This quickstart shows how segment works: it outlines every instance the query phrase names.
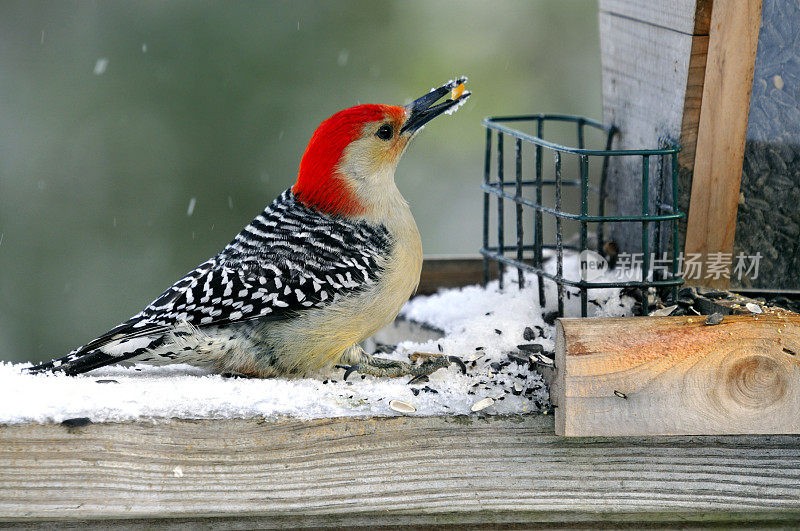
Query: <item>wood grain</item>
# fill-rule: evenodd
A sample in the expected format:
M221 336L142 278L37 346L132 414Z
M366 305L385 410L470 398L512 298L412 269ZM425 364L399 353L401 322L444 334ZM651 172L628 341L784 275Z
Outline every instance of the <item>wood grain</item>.
M745 147L745 140L754 71L762 4L761 0L715 1L712 11L707 63L700 115L694 172L685 244L685 254L699 253L704 263L711 253L732 253ZM718 279L689 279L694 283L726 289L730 280L722 277Z
M696 139L705 73L708 36L683 33L602 10L599 16L601 43L604 121L620 128L614 146L620 149L660 148L666 141L677 142L683 147L678 158L683 187L687 192L679 198L679 207L685 211L688 207L688 195L694 163ZM609 212L621 215L640 215L642 207L640 157L614 157L609 162L608 204ZM613 224L610 235L626 252L641 252L641 224ZM655 212L655 204L660 189L671 190L671 183L664 185L661 181L666 172L655 170L650 180L651 213ZM654 159L651 164L657 167L660 161Z
M800 436L599 438L567 439L554 436L552 416L497 417L337 419L307 421L212 420L97 424L69 429L59 425L6 426L0 429L0 519L8 524L41 526L50 521L59 527L89 523L105 526L190 528L198 524L229 528L331 526L504 526L545 527L567 523L589 525L646 522L659 524L790 522L800 517Z
M569 436L610 435L800 433L800 316L777 313L771 314L726 316L721 324L707 327L703 316L584 319L562 319L557 323L556 355L557 383L550 393L556 404L556 433Z
M709 29L712 0L675 0L655 2L651 0L600 0L599 4L600 10L612 13L686 34L707 35Z

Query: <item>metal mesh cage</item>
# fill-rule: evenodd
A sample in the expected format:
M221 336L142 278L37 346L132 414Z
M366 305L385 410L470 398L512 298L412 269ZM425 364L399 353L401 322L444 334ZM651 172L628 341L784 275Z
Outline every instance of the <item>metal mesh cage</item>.
M565 286L576 288L580 293L580 316L587 316L588 290L613 287L641 290L642 314L648 314L650 287L665 290L675 301L677 288L681 284L678 236L678 220L685 215L677 209L677 155L681 147L668 143L659 149L611 150L615 128L582 117L540 114L532 115L485 118L486 134L484 179L483 230L484 283L489 281L489 261L498 262L500 288L506 281L506 267L516 268L518 286L524 287L524 271L535 273L537 280L540 305L545 305L545 280L556 283L559 316L564 316ZM571 250L580 253L580 269L585 272L587 251L602 252L611 241L604 241L604 235L613 232L613 223L635 223L641 225L641 263L635 272L638 278L596 281L583 275L579 278L567 278L564 273L564 251ZM606 198L605 188L610 160L614 157L639 158L641 185L641 212L605 216ZM545 128L557 122L561 128L574 126L577 147L570 147L545 140ZM513 179L506 179L506 159L512 154L504 152L506 137L513 142ZM602 149L586 149L586 137L590 133L601 138ZM565 207L564 191L578 189L574 208ZM573 226L576 232L575 243L564 242L565 225ZM505 232L507 217L514 220L513 242ZM552 255L554 250L555 270L545 268L545 254ZM523 132L510 126L533 128L536 134ZM596 240L595 249L590 249L590 235ZM533 157L532 169L523 162ZM662 254L660 261L655 254L656 250ZM653 185L658 188L651 199ZM507 203L514 212L506 212Z

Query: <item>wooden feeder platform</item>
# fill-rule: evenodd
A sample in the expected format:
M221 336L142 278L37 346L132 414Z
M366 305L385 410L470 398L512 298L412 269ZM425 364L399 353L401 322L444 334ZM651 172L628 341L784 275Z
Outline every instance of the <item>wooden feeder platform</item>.
M25 425L0 428L0 524L29 527L93 525L131 528L216 526L221 528L438 526L443 527L518 527L664 525L672 526L743 525L792 525L800 520L800 435L563 438L555 435L552 415L494 417L331 419L308 421L215 420L108 423L69 428L59 425Z
M592 396L585 376L608 364L586 363L593 356L616 357L636 350L630 341L668 329L697 337L688 345L709 345L710 333L726 337L729 331L753 330L753 341L770 341L771 318L765 315L754 328L744 321L752 317L727 316L721 325L709 326L686 322L689 317L618 319L616 327L600 326L606 319L561 320L562 350L557 361L555 400L562 402L554 415L346 418L303 421L290 419L184 420L108 423L27 424L0 427L0 527L84 526L141 528L368 527L514 528L749 525L793 526L800 522L800 435L771 433L740 435L643 435L645 429L657 433L664 417L693 420L687 431L705 433L686 407L674 402L676 396L688 396L699 411L714 401L693 395L691 382L715 384L693 375L704 363L725 367L708 348L705 358L691 350L667 349L660 354L669 363L652 365L655 378L642 378L634 362L592 377L606 386ZM718 399L720 410L706 417L709 433L722 433L738 406L747 410L760 429L797 430L799 379L768 379L767 374L786 375L765 361L753 384L748 377L734 380L732 403ZM443 271L460 271L459 280L449 278L448 285L474 284L483 272L475 261L437 262L426 265L421 291L434 290ZM576 420L605 435L562 437L555 433L569 410L574 428ZM772 346L761 355L748 351L759 345L747 343L740 354L772 357ZM658 349L643 349L638 362L660 355ZM584 395L578 398L564 393L569 381ZM756 391L765 387L783 391L770 398ZM750 407L760 399L771 403L755 414ZM649 385L633 390L627 383L649 381ZM637 420L636 411L648 413Z

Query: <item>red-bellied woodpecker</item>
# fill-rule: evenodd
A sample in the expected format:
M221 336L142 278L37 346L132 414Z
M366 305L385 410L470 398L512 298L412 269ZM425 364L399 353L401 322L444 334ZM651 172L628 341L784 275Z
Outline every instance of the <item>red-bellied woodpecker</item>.
M419 365L371 357L358 344L394 319L419 282L422 260L421 239L410 209L394 183L394 173L400 157L424 124L442 113L453 111L469 97L462 78L449 82L404 107L383 105L359 105L336 113L316 129L301 160L297 180L233 239L221 252L180 279L140 313L64 357L30 368L33 372L52 371L74 375L113 363L132 361L156 364L185 363L209 368L217 372L260 377L306 375L338 363L346 365L346 375L354 370L378 376L425 375L461 360L451 357L433 357Z

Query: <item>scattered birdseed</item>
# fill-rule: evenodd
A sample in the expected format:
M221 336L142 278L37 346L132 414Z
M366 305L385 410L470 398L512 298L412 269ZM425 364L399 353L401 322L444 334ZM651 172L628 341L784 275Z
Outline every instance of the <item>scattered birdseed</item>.
M613 391L613 392L615 396L620 397L618 398L626 399L628 398L626 394L616 390Z
M752 303L747 303L745 306L748 311L755 314L759 314L763 313L761 308L758 304Z
M393 410L397 412L404 413L411 413L416 412L416 408L408 403L397 400L391 400L389 403L389 407Z
M675 311L678 307L678 305L672 305L650 312L649 316L667 316L671 315L673 311Z
M521 344L517 345L517 348L522 351L537 353L543 352L544 348L541 344L529 343L531 344Z
M539 354L539 355L554 361L555 356L555 352L553 351L543 351L537 354Z
M530 341L536 338L533 329L530 327L525 327L524 331L523 332L523 337L526 341Z
M708 325L716 325L720 324L723 320L723 316L720 312L716 312L706 318L705 324Z
M474 362L485 355L485 352L481 351L477 351L477 352L471 354L467 357L465 361L468 362Z
M487 408L494 404L494 399L490 397L487 397L475 403L471 406L471 412L477 412Z
M86 417L80 417L67 419L61 422L61 425L70 428L87 426L93 423L90 418Z
M509 360L516 363L520 365L524 365L528 363L530 358L526 357L522 357L510 352L510 353L507 354Z

